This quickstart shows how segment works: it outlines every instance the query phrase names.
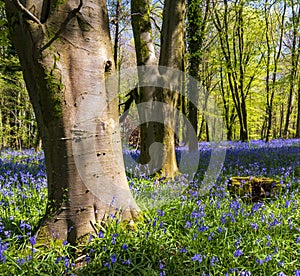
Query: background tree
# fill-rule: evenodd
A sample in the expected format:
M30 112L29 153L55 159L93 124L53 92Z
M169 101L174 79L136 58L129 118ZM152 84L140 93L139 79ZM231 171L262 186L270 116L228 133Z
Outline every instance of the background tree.
M164 89L152 87L139 87L139 93L136 97L138 106L140 119L142 123L141 128L141 163L146 165L150 160L150 146L155 142L163 143L163 149L155 146L150 170L160 168L163 175L172 177L176 174L178 170L175 153L175 136L174 131L175 125L175 112L178 102L178 94L173 92L181 90L180 83L176 80L169 80L168 78L167 82L174 85L168 89ZM170 1L165 1L163 17L160 54L159 65L183 70L184 39L184 13L185 5L184 1L176 1L171 4ZM143 70L147 70L147 77L160 78L166 73L158 69L157 64L157 60L153 43L149 1L139 1L131 0L132 21L137 57L137 65L142 66L139 70L139 80L142 84L144 76ZM161 106L157 105L157 101L165 104L161 112ZM150 65L153 72L150 76L148 69ZM153 122L154 113L157 119ZM168 109L164 109L165 105Z
M278 71L278 67L280 59L282 54L284 29L286 17L286 9L287 5L285 0L282 8L277 9L273 9L273 7L276 2L271 3L266 0L264 7L265 26L266 48L267 46L266 57L266 123L266 131L265 138L267 142L270 140L271 130L272 130L273 112L273 106L274 98L276 90L276 84ZM279 29L279 33L277 35L275 29Z
M283 137L288 137L289 133L290 119L293 107L293 100L297 82L296 81L299 64L299 57L300 41L299 37L300 15L300 4L296 1L291 0L290 5L292 16L288 24L291 30L288 34L288 40L286 41L286 45L290 50L291 60L290 58L289 83L289 91L288 96L287 109L285 119L285 123L283 133Z
M33 110L29 100L22 76L19 61L15 51L11 43L3 2L1 2L0 5L0 56L0 148L12 147L18 149L34 147L38 147L39 143L38 134Z
M93 224L102 219L109 213L117 208L122 209L125 217L131 217L131 210L138 209L132 197L127 182L123 165L118 125L117 98L116 91L109 90L105 80L114 70L114 64L109 31L106 5L105 1L34 1L28 2L15 0L11 1L5 1L7 14L14 44L19 56L26 84L35 112L42 139L46 162L48 186L48 203L47 213L43 223L51 236L52 231L63 239L67 237L70 242L74 243L77 238L93 231ZM104 103L102 114L98 113L92 118L86 117L86 121L75 124L79 110L85 107L86 99L95 99L95 95L100 98L100 103ZM96 123L97 132L87 133L85 127L93 119ZM80 149L79 155L83 167L77 167L74 153L74 145ZM91 113L96 112L99 106L86 106ZM86 144L88 140L93 145L96 151L91 150ZM91 189L87 187L88 179L93 185ZM90 100L89 105L94 102Z
M210 0L199 1L193 1L189 0L187 3L187 32L188 72L190 76L191 76L200 82L201 64L205 63L202 57L204 43L206 29L209 13L210 4ZM198 118L200 114L198 116L198 103L199 93L188 93L191 91L195 92L197 89L190 87L191 83L189 83L187 88L188 94L188 98L190 101L188 105L188 118L190 122L196 133L198 133ZM194 145L190 144L188 148L192 151L198 150L198 145ZM202 120L200 128L201 132L203 127L202 127L205 122L204 116L202 116ZM205 68L205 70L209 68Z

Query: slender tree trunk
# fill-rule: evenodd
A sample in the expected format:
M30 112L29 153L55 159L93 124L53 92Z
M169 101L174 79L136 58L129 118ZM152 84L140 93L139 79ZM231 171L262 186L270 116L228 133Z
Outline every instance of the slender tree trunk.
M196 1L188 0L187 3L187 18L188 22L187 31L188 54L189 58L188 71L190 76L191 76L200 82L200 67L202 60L203 41L205 36L209 7L210 0L200 1ZM198 133L198 103L199 93L197 93L200 88L190 87L194 84L190 83L189 82L188 87L189 94L188 95L189 100L188 109L188 118L196 134ZM189 151L198 151L198 144L189 144Z
M94 231L93 224L104 218L111 212L116 212L116 208L123 210L124 217L131 217L131 211L138 210L129 190L122 161L122 152L119 135L116 91L108 90L105 79L114 71L114 65L109 32L106 6L105 1L48 1L31 1L28 7L23 2L6 0L6 7L13 36L13 41L21 62L24 77L34 108L43 143L46 161L48 188L48 204L47 213L42 224L51 236L52 231L62 239L67 239L73 243L80 237ZM104 103L102 115L96 110L101 106L94 106L91 100L87 104L87 99L101 99L98 101ZM87 110L85 122L78 121L78 115L83 109ZM90 132L85 129L86 125L95 122L95 132ZM89 143L95 147L95 153L88 147ZM98 114L98 116L88 119L90 114ZM81 166L76 161L75 150Z
M140 87L138 103L138 109L141 123L141 164L148 164L151 159L150 169L159 169L162 175L170 177L174 177L178 170L175 153L175 137L174 132L175 128L176 110L178 102L178 94L173 91L180 91L181 87L180 81L174 79L167 79L165 84L173 83L169 90L165 89L152 87ZM182 69L184 47L183 38L184 8L184 1L177 0L174 2L166 1L163 14L163 23L161 41L161 53L159 65L173 68ZM159 79L164 83L164 71L158 71L158 67L153 67L157 62L154 51L151 29L149 2L148 0L139 1L131 0L132 21L137 57L137 64L140 66L139 71L139 81L143 84L144 70L150 65L154 73L149 76L149 70L146 77ZM160 143L162 147L156 145L151 149L155 152L150 153L151 145L155 142Z
M183 71L183 55L185 51L184 34L184 20L185 0L166 0L165 3L163 13L163 20L161 40L161 49L159 65L174 68ZM169 177L174 177L178 170L175 152L175 135L174 135L176 116L176 110L178 102L178 92L182 87L181 82L183 81L171 76L167 76L172 79L167 80L169 84L171 84L169 89L164 89L162 93L162 101L167 104L167 110L165 109L163 113L164 117L164 134L163 138L164 152L164 162L162 168L163 174ZM163 69L160 74L164 75Z
M283 134L284 138L289 136L289 131L290 117L292 113L295 84L298 69L299 59L299 54L300 54L298 50L300 46L299 35L300 13L300 5L293 2L292 0L292 22L293 34L292 38L291 59L291 65L289 93L287 107L284 129ZM297 7L297 11L295 10Z
M265 37L266 35L267 53L267 61L266 68L267 66L266 79L266 117L267 115L266 122L266 131L265 138L266 142L269 142L272 125L273 105L273 101L275 90L275 86L277 70L277 66L278 60L280 56L281 48L282 43L281 43L280 44L279 50L277 56L275 53L274 56L277 57L274 61L275 62L274 67L274 71L272 77L272 86L271 88L270 81L270 77L271 55L271 45L272 41L270 41L270 35L272 38L272 33L271 34L269 33L272 32L272 26L269 17L270 19L270 11L271 13L270 7L271 7L267 0L265 2L264 14L265 18L266 30ZM281 34L284 34L283 33L283 25L281 25ZM283 19L284 20L285 13L284 11ZM281 42L282 42L282 35L281 36Z
M247 107L246 102L247 92L245 88L247 86L249 91L251 85L251 81L249 81L248 85L245 85L245 68L246 64L244 43L244 36L243 1L235 2L234 33L235 34L232 39L230 36L229 29L229 11L228 0L223 0L224 8L222 21L216 6L214 9L214 21L219 37L221 49L225 59L226 71L230 92L235 106L240 127L240 140L245 141L249 139L247 120ZM213 5L216 5L215 1Z
M296 130L295 138L300 138L300 83L298 80L298 89L297 93L298 97L297 108L297 115Z
M161 111L157 110L155 105L156 87L146 87L139 87L138 96L136 100L137 107L141 124L140 127L141 132L140 133L140 163L143 165L147 164L151 175L161 168L162 161L160 153L156 147L152 148L153 152L150 149L154 142L163 142L157 138L157 133L162 132L162 128L161 123L157 122L158 121L162 122L162 116ZM131 0L131 11L132 15L131 17L135 43L137 61L139 78L139 83L142 83L149 78L155 79L160 77L157 66L157 61L152 36L152 29L150 17L150 7L149 0ZM146 75L143 74L147 71L147 66L151 66L153 73L149 77L149 73ZM155 121L154 117L158 119Z

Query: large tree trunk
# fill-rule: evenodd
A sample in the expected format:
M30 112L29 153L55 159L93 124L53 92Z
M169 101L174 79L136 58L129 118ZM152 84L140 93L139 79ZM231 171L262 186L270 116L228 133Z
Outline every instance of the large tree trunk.
M127 184L122 156L118 122L116 91L109 90L105 80L114 70L114 65L108 26L108 21L105 1L50 1L5 1L14 43L20 59L25 80L35 111L42 138L46 161L48 188L48 208L43 225L47 226L48 231L74 243L77 238L93 231L93 224L118 208L123 210L126 217L130 216L131 211L138 210Z

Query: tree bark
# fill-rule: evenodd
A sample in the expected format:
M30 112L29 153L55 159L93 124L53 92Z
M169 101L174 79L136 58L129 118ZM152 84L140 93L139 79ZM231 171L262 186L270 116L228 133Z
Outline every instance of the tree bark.
M165 3L163 13L163 21L161 39L161 50L159 64L161 66L173 68L183 71L183 56L185 51L184 32L184 19L185 1L181 0L172 1L170 0L166 0ZM163 135L164 155L164 162L162 168L163 174L169 177L174 177L178 171L175 152L175 136L174 129L175 131L176 112L178 101L179 92L182 87L181 85L181 81L175 77L168 75L168 81L170 88L168 89L163 89L161 96L162 98L162 102L166 103L168 108L164 110L163 114L164 116L164 131ZM164 76L164 69L159 72Z
M105 1L43 1L33 0L29 2L15 0L11 1L6 0L6 8L13 37L13 42L19 56L26 84L36 115L42 139L46 162L48 189L48 203L47 212L42 224L51 233L58 235L62 240L67 238L71 243L75 243L78 238L94 230L93 224L102 219L111 212L122 209L125 217L131 217L131 211L138 210L127 184L124 167L115 165L112 160L122 161L122 152L119 137L117 99L116 91L110 91L106 85L105 79L114 71L114 65L109 32L107 12ZM97 119L96 133L89 133L85 136L85 131L82 123L77 126L78 112L83 108L91 108L94 113L97 106L85 106L86 99L98 96L100 101L106 104L102 112ZM82 167L78 166L74 152L75 148L83 148L78 154ZM92 141L95 148L86 148L86 141ZM92 181L93 186L87 184L88 179ZM90 151L94 157L92 160ZM99 167L100 171L94 170Z
M161 155L156 147L152 148L155 151L151 152L151 145L156 142L162 142L158 135L162 130L162 124L152 119L157 116L158 121L162 121L161 111L155 107L156 87L143 86L141 85L138 89L138 93L135 101L138 111L141 124L140 127L140 163L144 165L148 164L149 173L153 174L161 169ZM148 0L131 0L131 11L132 15L131 17L134 37L139 79L139 83L141 84L145 81L147 81L149 77L155 79L160 77L157 65L158 62L155 54L155 50L152 35L152 29L150 17L150 5ZM151 66L153 70L153 74L144 76L144 71L148 72L147 66Z
M163 89L160 87L140 87L138 102L138 108L141 125L141 155L140 162L143 164L149 164L150 159L150 172L158 168L162 175L173 178L178 171L175 150L175 135L174 135L178 97L178 93L173 93L180 90L180 82L176 79L167 79L164 85L170 89ZM146 78L160 79L164 83L164 70L160 71L161 67L156 67L157 61L154 51L154 47L152 39L149 0L131 0L132 23L135 41L137 60L137 64L139 67L139 82L142 83L145 76L143 74L144 68L150 65L154 72L149 77L149 70ZM159 65L178 69L182 69L184 46L183 34L184 14L185 2L181 0L173 2L166 1L164 6L161 42L161 52ZM155 145L155 142L162 144L162 147ZM154 144L152 155L150 148ZM168 87L170 82L172 86Z
M188 21L187 26L187 32L188 54L189 58L188 69L189 75L196 79L196 80L200 81L200 66L202 62L203 43L205 36L210 0L199 1L187 0L187 17ZM189 86L191 86L190 82L188 85L189 98L188 111L188 117L195 132L198 133L198 109L197 105L198 103L199 93L195 92L199 90ZM189 151L198 151L198 143L196 144L189 144Z
M300 5L295 3L293 0L291 4L292 8L292 36L291 59L291 70L289 78L290 80L289 93L287 107L285 122L283 133L283 136L288 139L289 135L289 131L290 117L292 113L293 106L293 102L295 90L296 78L299 65L299 60L300 54L299 50L300 46L300 42L298 38L299 37L300 15Z

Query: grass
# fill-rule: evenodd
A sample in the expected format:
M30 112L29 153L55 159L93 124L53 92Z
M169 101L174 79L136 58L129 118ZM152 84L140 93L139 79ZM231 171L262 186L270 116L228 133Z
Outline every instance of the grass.
M143 211L143 219L131 226L122 222L113 215L108 223L97 233L91 235L87 244L80 244L75 248L66 243L62 245L52 241L50 245L37 244L31 231L44 212L47 192L43 154L28 150L23 152L5 151L1 154L0 167L0 275L300 275L300 214L299 170L300 145L299 140L278 140L268 144L258 141L250 143L224 143L227 153L222 172L215 186L206 194L198 193L202 184L201 177L207 167L210 153L210 145L206 143L201 144L200 165L198 173L193 181L189 181L182 175L173 182L148 178L128 178L130 187ZM254 203L246 202L239 198L232 198L227 191L226 185L228 178L235 175L267 176L281 180L283 188L282 193L276 198Z

